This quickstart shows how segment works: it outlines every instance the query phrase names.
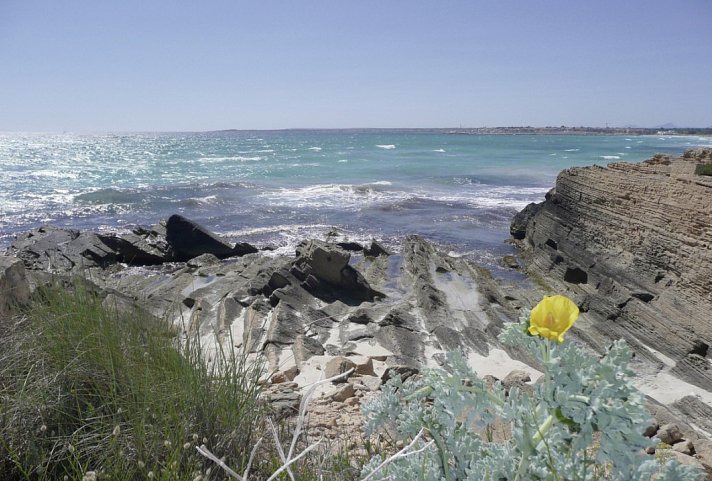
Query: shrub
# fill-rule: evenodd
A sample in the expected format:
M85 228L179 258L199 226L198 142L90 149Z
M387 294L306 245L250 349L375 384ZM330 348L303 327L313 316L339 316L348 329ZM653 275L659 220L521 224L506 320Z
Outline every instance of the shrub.
M712 176L712 164L710 163L704 163L696 165L695 172L696 175Z
M525 350L539 362L544 372L543 382L535 384L532 396L514 387L507 396L499 383L489 390L483 380L477 377L459 354L451 354L446 369L427 370L418 378L403 382L397 377L385 385L380 395L364 406L368 432L375 433L389 427L407 446L390 458L375 455L363 469L363 480L407 479L491 481L552 480L584 481L604 479L625 481L648 480L698 480L703 475L690 467L671 462L660 466L654 457L644 455L644 449L655 443L641 434L650 419L642 395L632 387L628 368L629 350L623 341L615 341L601 359L590 356L568 341L557 342L572 322L572 309L546 297L548 311L539 310L530 321L528 312L518 324L508 325L500 337L502 342ZM491 435L495 421L511 426L511 438L495 442ZM529 334L544 331L546 337L534 337Z

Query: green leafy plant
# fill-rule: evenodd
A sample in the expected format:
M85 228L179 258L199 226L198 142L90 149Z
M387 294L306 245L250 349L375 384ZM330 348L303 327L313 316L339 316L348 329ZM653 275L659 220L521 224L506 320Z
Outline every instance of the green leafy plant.
M555 296L544 300L544 307L537 306L531 317L527 312L519 322L508 325L499 338L504 343L525 350L543 367L544 379L535 385L531 394L513 387L507 396L499 382L490 388L469 368L459 353L450 354L446 369L425 370L420 377L404 382L395 377L383 387L382 393L364 406L367 432L373 434L387 429L407 446L390 457L375 455L362 471L363 479L503 481L543 480L570 481L609 480L631 481L650 480L701 480L702 474L693 468L670 461L662 465L643 451L655 442L643 436L642 430L649 420L643 397L630 383L629 350L623 341L614 342L601 359L589 355L562 337L579 311ZM511 426L511 437L496 442L490 435L496 422ZM542 337L531 336L538 332Z

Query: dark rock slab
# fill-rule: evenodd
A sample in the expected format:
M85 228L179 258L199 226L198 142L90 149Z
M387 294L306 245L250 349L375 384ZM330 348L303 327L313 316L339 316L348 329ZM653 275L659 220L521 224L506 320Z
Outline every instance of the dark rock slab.
M388 250L375 240L372 240L369 246L363 249L366 256L371 257L385 256L389 256L392 254Z
M242 243L233 246L199 224L178 214L174 214L166 221L166 239L171 249L174 259L178 261L186 261L202 254L209 253L221 259L236 256L240 256L250 253L258 252L257 248L248 244Z

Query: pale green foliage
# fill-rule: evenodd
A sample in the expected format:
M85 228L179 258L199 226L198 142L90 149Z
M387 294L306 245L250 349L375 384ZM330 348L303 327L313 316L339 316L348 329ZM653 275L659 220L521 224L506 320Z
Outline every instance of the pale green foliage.
M367 432L372 433L385 431L406 442L413 439L422 428L426 434L412 449L422 448L428 441L433 443L420 453L398 458L378 471L371 479L472 481L567 480L571 481L606 480L634 481L641 480L700 480L703 475L693 468L670 461L662 466L643 450L654 442L640 434L650 417L644 405L644 398L629 382L629 350L623 341L614 342L604 357L599 360L567 341L560 345L525 333L528 315L518 324L509 325L500 337L503 343L525 348L544 368L544 381L535 385L533 396L514 388L507 397L498 382L490 391L458 354L450 354L446 369L426 370L415 381L395 379L383 387L382 393L364 406ZM511 425L511 439L496 441L489 439L491 424L495 420ZM371 474L384 459L376 455L364 468L363 476Z

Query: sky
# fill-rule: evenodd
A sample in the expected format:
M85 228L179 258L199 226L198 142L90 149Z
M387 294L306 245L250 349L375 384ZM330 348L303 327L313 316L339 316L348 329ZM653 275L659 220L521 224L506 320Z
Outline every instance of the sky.
M198 0L0 0L0 131L104 132L115 131L194 131L228 129L533 126L654 126L670 123L680 127L712 127L712 2L708 0L538 0L357 0Z

